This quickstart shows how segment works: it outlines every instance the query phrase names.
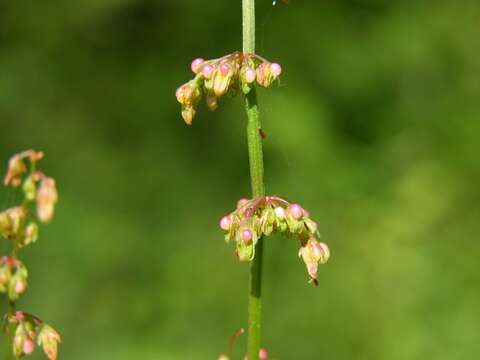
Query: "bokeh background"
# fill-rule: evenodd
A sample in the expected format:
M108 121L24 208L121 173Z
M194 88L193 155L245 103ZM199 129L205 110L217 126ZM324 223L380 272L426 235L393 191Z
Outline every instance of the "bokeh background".
M258 1L257 26L258 53L281 63L284 70L279 86L260 93L268 192L296 200L310 210L333 254L330 263L320 269L320 287L309 286L303 263L297 258L297 243L277 237L269 238L266 245L263 343L274 359L369 359L475 359L480 352L480 289L479 285L480 175L480 43L478 39L479 5L477 1L296 0L273 7L270 0ZM242 99L227 100L212 115L202 106L191 128L182 123L174 94L176 87L190 78L189 65L193 57L215 58L241 47L241 1L146 0L0 1L0 159L3 169L10 155L28 147L46 151L41 168L57 179L61 197L55 222L41 229L40 241L21 253L30 270L30 288L19 305L50 322L64 336L59 359L77 360L94 359L213 359L226 350L231 335L246 323L248 265L237 263L231 243L226 246L216 223L250 189ZM4 208L17 202L20 194L1 188L0 203ZM237 359L242 357L246 336L241 337L234 351ZM0 251L8 252L8 243L2 241Z

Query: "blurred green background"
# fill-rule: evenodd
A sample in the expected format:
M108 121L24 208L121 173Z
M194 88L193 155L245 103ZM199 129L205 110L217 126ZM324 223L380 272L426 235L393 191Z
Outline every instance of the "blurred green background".
M208 113L203 104L191 128L184 125L174 94L177 87L190 78L190 61L196 57L214 58L241 48L241 1L146 0L0 1L0 159L3 170L10 155L30 147L47 152L40 166L57 180L61 195L56 218L50 226L42 227L40 241L21 253L30 271L30 287L19 306L45 319L62 333L61 360L99 359L213 359L226 350L231 335L246 323L248 266L235 260L232 244L225 245L217 225L220 217L232 209L238 198L250 195L244 113L241 98L223 101L215 114ZM478 39L479 1L293 0L287 5L258 0L257 27L258 53L282 64L284 72L279 86L259 93L263 124L267 191L301 202L320 223L322 235L332 250L331 262L321 268L319 288L309 285L303 263L297 257L297 243L277 237L269 238L266 245L263 343L274 359L390 359L476 359L480 352L480 289L479 285L480 177L480 43ZM0 201L3 208L15 204L19 195L1 188ZM237 360L243 355L245 335L234 348ZM10 249L4 240L0 246L2 254ZM32 359L44 358L39 352Z

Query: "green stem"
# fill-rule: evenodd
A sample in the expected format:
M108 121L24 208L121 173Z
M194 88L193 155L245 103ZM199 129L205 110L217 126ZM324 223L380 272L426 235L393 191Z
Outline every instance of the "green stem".
M247 125L248 149L249 155L250 171L252 194L254 198L265 196L264 179L264 172L262 142L260 134L261 129L257 99L255 88L253 88L245 97L245 103L247 116L248 120ZM250 282L248 312L248 329L247 352L249 360L258 360L260 344L261 328L261 310L262 306L261 295L262 271L263 239L261 238L257 241L255 256L250 269ZM243 14L243 53L255 53L255 0L242 0Z

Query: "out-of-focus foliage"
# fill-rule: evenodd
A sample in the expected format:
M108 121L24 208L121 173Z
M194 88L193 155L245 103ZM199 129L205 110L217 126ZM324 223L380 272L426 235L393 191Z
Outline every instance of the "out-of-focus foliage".
M267 190L303 203L319 223L333 255L329 264L321 268L318 288L309 287L295 242L270 237L266 246L263 344L275 359L390 359L475 359L480 352L479 268L480 196L480 108L480 43L477 38L480 9L477 1L292 0L289 6L260 0L257 18L259 52L284 66L280 87L260 92L265 139ZM20 300L20 306L45 316L62 335L61 359L77 360L92 359L212 359L225 350L231 335L246 322L247 265L238 263L216 225L220 215L232 209L236 200L249 194L244 114L240 99L225 101L215 114L201 109L191 129L182 122L174 94L176 87L190 78L189 63L195 57L214 58L241 48L240 1L149 0L65 1L0 1L0 161L4 165L11 154L30 147L46 151L43 168L57 178L60 199L53 225L41 228L41 246L28 247L23 256L30 265L31 296ZM18 194L1 189L0 205L13 204ZM235 351L240 357L245 339L241 339ZM0 252L8 252L8 244L2 241Z

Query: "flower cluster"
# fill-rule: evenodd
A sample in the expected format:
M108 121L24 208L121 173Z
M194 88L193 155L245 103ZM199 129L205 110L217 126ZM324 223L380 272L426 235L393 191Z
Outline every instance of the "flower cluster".
M192 72L196 75L194 79L179 87L176 92L176 97L178 101L182 106L182 116L185 122L190 125L195 115L197 106L203 94L205 94L208 109L212 111L216 110L218 106L218 98L226 94L235 95L241 91L246 94L251 90L255 83L262 87L268 88L279 76L282 70L280 65L276 63L271 63L258 55L238 52L217 59L207 60L200 58L194 59L191 65Z
M33 353L35 349L36 343L43 348L45 354L49 360L55 360L57 357L58 345L61 341L60 335L51 327L33 315L20 311L16 311L15 313L7 315L5 319L6 325L7 335L13 339L12 346L12 351L16 358L19 358L25 355L29 355Z
M28 272L25 266L22 262L18 260L13 257L8 256L4 256L0 258L0 293L7 293L10 301L14 301L18 299L20 295L26 291L27 286Z
M57 360L57 347L60 340L59 334L53 329L31 314L15 310L15 302L27 289L28 272L26 266L18 258L18 253L20 249L36 241L39 233L39 223L48 223L52 220L58 198L55 180L36 169L37 162L43 158L43 153L32 150L28 150L15 155L10 159L6 175L4 179L4 185L22 189L23 195L23 200L20 205L12 207L0 212L0 235L12 243L11 255L0 257L0 293L7 293L10 309L4 319L7 336L11 339L13 355L17 358L31 354L35 348L35 341L42 347L47 357L51 360Z
M276 233L281 233L291 238L299 240L301 246L299 255L305 263L311 280L316 284L318 264L323 264L328 261L330 254L328 246L318 241L319 235L317 224L310 218L310 214L298 204L292 203L278 196L267 196L259 198L239 200L235 211L223 217L220 221L219 226L225 233L225 238L227 242L233 239L236 243L236 253L241 261L252 261L255 255L255 245L261 236L266 236Z

